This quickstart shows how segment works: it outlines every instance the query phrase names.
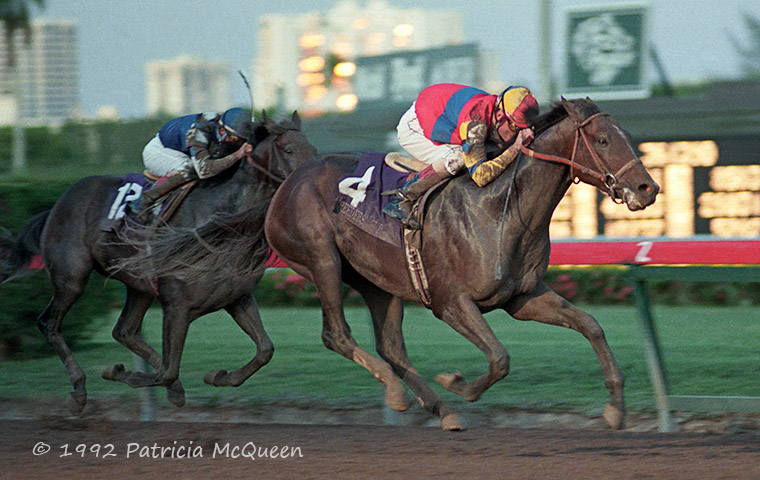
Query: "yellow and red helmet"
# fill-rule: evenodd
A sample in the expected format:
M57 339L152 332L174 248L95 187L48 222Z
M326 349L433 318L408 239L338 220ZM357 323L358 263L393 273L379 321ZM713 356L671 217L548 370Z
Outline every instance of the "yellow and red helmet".
M528 128L531 119L538 115L539 111L539 107L537 101L528 88L521 86L511 86L507 88L498 96L496 106L501 109L509 120L515 125L520 128Z

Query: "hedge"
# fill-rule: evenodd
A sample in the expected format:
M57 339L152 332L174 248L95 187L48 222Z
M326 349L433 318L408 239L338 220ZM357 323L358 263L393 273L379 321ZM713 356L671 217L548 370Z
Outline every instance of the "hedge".
M625 278L623 268L614 266L577 267L569 268L551 266L544 280L551 288L568 300L576 304L603 305L633 305L633 288ZM670 305L725 305L737 306L760 305L760 283L683 282L679 281L653 281L648 284L652 301L657 304ZM258 305L267 306L286 305L309 306L319 306L319 299L314 286L299 275L288 269L269 270L254 291ZM361 303L361 299L357 292L344 286L344 299L347 304L357 305Z

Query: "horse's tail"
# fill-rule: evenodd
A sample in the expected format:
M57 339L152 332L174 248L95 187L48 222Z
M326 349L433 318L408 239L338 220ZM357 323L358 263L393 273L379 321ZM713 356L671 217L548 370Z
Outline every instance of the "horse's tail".
M124 271L136 277L154 279L166 276L176 277L190 283L212 279L220 281L234 281L263 273L268 255L268 246L264 234L264 222L267 209L271 200L267 199L242 213L216 217L204 225L194 229L177 229L167 225L152 232L149 236L138 239L123 236L121 240L137 249L135 254L122 259L115 264L113 271Z
M4 235L0 237L0 285L10 281L24 274L34 272L30 270L24 270L23 267L29 264L35 255L39 254L41 250L40 244L42 232L48 218L50 209L37 215L27 221L15 243L10 235Z

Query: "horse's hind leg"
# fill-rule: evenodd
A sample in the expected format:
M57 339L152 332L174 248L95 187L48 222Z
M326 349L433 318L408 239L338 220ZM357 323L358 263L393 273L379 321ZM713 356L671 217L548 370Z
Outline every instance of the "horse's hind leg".
M239 369L229 373L224 370L213 370L207 373L204 380L207 384L218 386L239 386L263 366L269 362L274 352L274 347L263 326L259 312L253 295L248 293L225 308L237 323L253 340L257 347L256 355L251 361Z
M356 287L363 297L371 312L375 331L377 351L393 368L396 373L413 392L425 409L439 416L441 420L441 427L445 430L464 430L465 426L459 417L427 383L419 374L412 365L408 357L402 330L403 310L403 303L401 299L381 290L373 285L368 284Z
M69 408L72 414L77 415L81 413L86 404L87 397L85 384L86 376L75 359L70 348L63 337L61 328L64 317L74 303L84 291L89 274L75 278L68 277L64 280L51 273L54 293L47 307L40 315L37 320L37 325L49 343L58 355L66 368L74 390L70 393Z
M112 333L114 339L142 358L157 371L162 368L162 356L141 337L141 328L144 317L153 300L153 296L146 294L127 286L127 293L124 307ZM123 364L117 364L105 369L102 374L103 379L126 382L132 373L126 370ZM185 403L185 394L181 382L178 380L167 387L167 399L173 404L181 408Z
M600 364L603 373L605 384L611 396L603 414L606 421L613 429L620 429L624 426L625 410L623 393L624 383L624 377L611 351L601 327L593 317L574 306L542 283L533 295L518 297L509 304L507 310L514 318L521 320L531 320L543 323L565 327L580 332L590 342Z

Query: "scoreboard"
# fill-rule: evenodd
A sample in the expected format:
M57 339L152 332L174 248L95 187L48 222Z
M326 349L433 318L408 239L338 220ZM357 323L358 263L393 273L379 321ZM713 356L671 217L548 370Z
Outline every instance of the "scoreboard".
M623 205L614 204L607 195L587 184L572 185L553 216L551 227L552 238L588 238L604 235L608 237L654 237L661 236L681 238L697 235L710 235L720 237L760 237L760 137L738 136L712 139L645 142L638 144L641 159L654 179L662 187L655 203L643 211L631 212Z

